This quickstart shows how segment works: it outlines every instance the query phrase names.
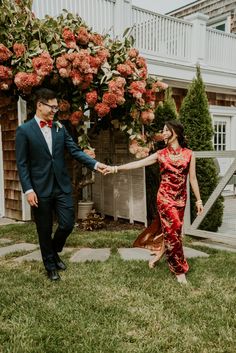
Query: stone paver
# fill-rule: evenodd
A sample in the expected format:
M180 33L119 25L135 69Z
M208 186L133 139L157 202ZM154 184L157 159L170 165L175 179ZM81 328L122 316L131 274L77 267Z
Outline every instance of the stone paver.
M14 261L20 263L26 261L42 261L41 253L40 250L36 250L30 253L16 258ZM71 252L75 249L73 248L64 248L61 254L62 255L66 254L65 253Z
M203 242L198 242L196 241L191 243L194 245L195 245L211 248L213 249L226 251L230 252L234 252L234 253L236 252L236 248L231 246L228 246L224 244L211 243Z
M122 259L127 261L128 260L149 260L151 255L152 251L146 249L136 248L119 248L118 251ZM208 257L209 255L201 251L196 250L188 247L184 247L184 253L186 257L186 258L203 257Z
M15 244L3 247L0 248L0 256L4 256L11 253L19 251L28 251L35 250L38 246L36 244L24 243L17 243L19 244Z
M187 258L204 257L209 257L209 254L206 253L201 251L197 250L187 247L183 247L185 256Z
M74 253L70 259L70 262L78 262L95 261L99 261L103 262L107 260L109 258L110 254L110 249L108 248L95 249L89 248L83 248Z
M146 260L148 261L150 259L151 251L146 249L138 248L120 248L119 247L118 252L123 260L127 261L128 260Z
M6 244L14 242L13 241L13 240L6 238L0 238L0 244Z
M4 218L0 218L0 226L2 225L17 224L21 224L25 222L21 221L18 221L13 219L2 217Z

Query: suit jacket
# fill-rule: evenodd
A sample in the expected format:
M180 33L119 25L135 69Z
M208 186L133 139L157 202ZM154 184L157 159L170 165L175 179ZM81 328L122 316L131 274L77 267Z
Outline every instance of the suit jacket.
M47 197L52 191L54 180L55 177L63 192L68 193L72 191L71 181L65 165L64 152L65 148L67 149L74 159L85 165L89 169L93 170L97 161L86 154L77 146L63 126L60 129L54 122L52 128L52 155L50 152L42 132L35 119L33 119L18 127L16 131L16 160L21 184L24 192L30 189L34 190L38 196Z

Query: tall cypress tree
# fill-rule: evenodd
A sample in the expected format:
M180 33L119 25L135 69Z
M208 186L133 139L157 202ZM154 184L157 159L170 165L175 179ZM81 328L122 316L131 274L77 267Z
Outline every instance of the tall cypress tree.
M159 166L157 163L145 168L146 174L146 178L147 212L147 216L148 224L150 224L156 215L156 196L159 185ZM170 87L165 91L165 95L163 103L159 104L155 112L155 118L150 128L153 131L158 132L163 129L165 122L169 120L173 120L177 119L177 112L175 102L172 96L172 91ZM155 145L155 150L161 149L165 146L164 142L157 142Z
M191 149L196 151L213 150L213 144L212 142L213 132L211 116L209 112L208 101L203 81L201 75L200 67L198 65L196 72L196 78L192 81L187 94L183 101L179 112L180 120L183 124L185 129L185 133L188 139L188 144ZM201 196L204 204L207 201L210 195L218 184L218 177L215 163L213 159L205 158L196 160L196 170ZM223 212L223 198L221 195L216 201L200 226L201 229L212 231L216 231L222 222ZM191 192L191 218L193 222L196 216L195 198Z

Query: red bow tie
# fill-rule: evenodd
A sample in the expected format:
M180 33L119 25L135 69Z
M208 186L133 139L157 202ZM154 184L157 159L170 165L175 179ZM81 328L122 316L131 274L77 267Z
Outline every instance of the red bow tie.
M52 128L52 126L53 122L51 120L47 122L40 120L40 127L43 128L44 126L48 126L48 127Z

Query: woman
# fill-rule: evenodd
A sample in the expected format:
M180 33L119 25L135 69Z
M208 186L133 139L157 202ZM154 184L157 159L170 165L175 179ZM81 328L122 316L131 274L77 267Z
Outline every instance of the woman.
M190 183L196 199L197 214L203 213L203 206L196 177L195 164L195 158L192 151L188 148L184 136L184 130L182 124L177 121L170 121L165 124L162 135L167 147L141 160L118 166L107 166L105 174L134 169L151 165L158 162L160 166L161 181L157 196L157 208L160 219L164 246L160 246L160 250L154 259L149 262L149 267L153 267L165 252L167 258L170 270L176 275L178 282L183 283L187 283L185 275L189 268L188 264L184 256L182 241L182 228L187 195L186 184L188 173L189 175Z

